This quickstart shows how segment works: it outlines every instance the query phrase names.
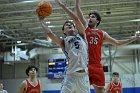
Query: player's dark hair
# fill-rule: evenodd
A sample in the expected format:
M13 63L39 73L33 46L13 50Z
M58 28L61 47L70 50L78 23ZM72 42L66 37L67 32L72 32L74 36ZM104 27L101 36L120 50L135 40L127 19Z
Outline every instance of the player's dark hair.
M32 65L31 65L27 67L26 71L26 75L29 76L29 74L28 74L31 69L34 68L35 68L38 73L38 68L36 66Z
M115 75L119 77L119 73L117 72L113 72L112 75Z
M68 20L63 24L62 31L64 31L64 28L65 24L70 23L74 26L75 29L75 24L71 21Z
M99 13L96 11L94 11L88 14L89 16L93 14L94 14L99 22L98 21L97 27L99 25L101 21L101 17Z

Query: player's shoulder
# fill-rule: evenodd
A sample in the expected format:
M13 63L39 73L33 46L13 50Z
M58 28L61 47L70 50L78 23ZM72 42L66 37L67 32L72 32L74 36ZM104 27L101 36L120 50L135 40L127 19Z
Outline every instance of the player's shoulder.
M22 86L26 86L27 84L27 80L23 80L21 84Z
M122 83L123 82L119 81L119 84L122 85Z
M111 80L109 82L110 85L113 85L114 82Z
M41 80L38 79L38 82L41 83Z

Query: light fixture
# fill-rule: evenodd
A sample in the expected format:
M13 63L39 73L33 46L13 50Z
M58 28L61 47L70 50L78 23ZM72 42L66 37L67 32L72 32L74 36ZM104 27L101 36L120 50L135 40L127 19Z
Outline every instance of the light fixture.
M139 34L140 32L140 31L136 31L136 34Z
M135 34L135 35L140 34L140 31L136 31ZM139 35L139 37L140 37L140 36Z
M48 21L45 23L49 24L52 22Z
M22 42L21 41L17 41L18 44Z
M131 21L135 21L136 22L140 21L140 19L135 19L133 20L129 20Z
M22 3L29 3L39 1L37 0L30 0L26 1L22 1Z
M55 27L57 26L52 26L54 25L50 26L47 26L51 28Z

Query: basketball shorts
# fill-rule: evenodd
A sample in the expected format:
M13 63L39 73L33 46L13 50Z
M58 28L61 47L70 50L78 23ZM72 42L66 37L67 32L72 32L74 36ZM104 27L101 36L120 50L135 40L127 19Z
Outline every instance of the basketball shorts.
M81 73L75 72L71 74L67 74L64 80L61 91L60 93L90 93L90 87L88 74L84 72L85 73Z
M103 67L101 64L90 64L92 65L88 65L89 77L90 85L94 85L98 87L104 87L105 85L105 77Z

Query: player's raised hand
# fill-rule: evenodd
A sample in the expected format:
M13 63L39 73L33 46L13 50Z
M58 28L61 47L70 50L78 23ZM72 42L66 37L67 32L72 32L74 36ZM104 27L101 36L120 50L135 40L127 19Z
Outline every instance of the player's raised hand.
M140 31L136 31L136 34L135 35L137 39L140 37Z

